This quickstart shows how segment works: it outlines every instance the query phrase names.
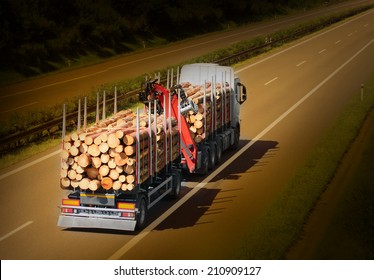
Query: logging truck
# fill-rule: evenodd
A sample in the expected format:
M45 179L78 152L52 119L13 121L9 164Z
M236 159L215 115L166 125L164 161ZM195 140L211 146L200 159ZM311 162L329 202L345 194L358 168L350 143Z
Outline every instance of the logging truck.
M246 99L246 89L234 74L233 68L214 64L199 63L184 65L178 72L175 85L168 81L165 87L158 83L158 79L148 80L139 94L139 100L144 103L144 109L115 111L114 115L101 121L90 127L85 126L70 134L63 133L61 160L61 172L60 185L67 193L60 206L58 226L65 228L98 228L133 231L146 226L147 212L162 199L166 196L178 197L181 190L181 178L189 173L206 174L221 161L222 154L225 150L238 148L240 133L240 106Z

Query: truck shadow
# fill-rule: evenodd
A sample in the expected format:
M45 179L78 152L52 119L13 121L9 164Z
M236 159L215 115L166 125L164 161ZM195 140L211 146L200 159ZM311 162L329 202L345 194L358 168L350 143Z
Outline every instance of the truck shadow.
M244 188L227 189L223 190L218 188L205 188L203 187L160 224L154 230L160 230L175 229L210 223L214 222L214 215L222 213L226 210L225 206L227 202L234 201L239 191ZM265 159L273 157L278 148L278 142L274 141L270 141L260 140L255 143L235 160L225 168L209 182L216 182L220 180L238 180L242 175L240 174L251 172L261 172L261 169L267 164ZM242 140L239 149L225 153L221 163L217 168L223 164L245 145L249 143L249 141ZM200 182L204 180L207 175L190 175L186 177L186 182ZM160 203L158 208L161 213L160 215L175 203L166 200ZM190 187L183 187L181 195L183 196L193 189ZM158 217L158 215L150 215L148 220L152 221ZM206 219L200 219L204 215ZM253 167L258 167L255 171ZM220 197L216 196L220 193Z

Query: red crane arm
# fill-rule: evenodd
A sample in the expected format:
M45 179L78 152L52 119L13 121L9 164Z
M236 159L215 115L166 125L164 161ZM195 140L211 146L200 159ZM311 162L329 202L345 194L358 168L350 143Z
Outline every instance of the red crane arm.
M182 115L178 119L178 96L175 94L171 94L169 90L160 85L155 83L154 88L157 93L157 97L159 101L162 108L163 108L167 118L169 118L169 106L170 94L171 96L171 115L179 121L180 121L180 128L181 150L184 156L187 165L191 173L196 169L197 161L197 148L194 140L191 135L187 122L184 116ZM165 105L164 102L164 95L165 97Z

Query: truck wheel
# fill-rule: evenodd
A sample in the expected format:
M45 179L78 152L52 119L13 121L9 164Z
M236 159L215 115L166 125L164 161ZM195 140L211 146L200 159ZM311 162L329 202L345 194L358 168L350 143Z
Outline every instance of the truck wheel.
M179 197L181 190L181 185L180 183L178 184L177 185L173 187L172 191L170 192L170 196L175 199Z
M143 229L145 225L147 217L147 205L146 201L144 197L141 197L140 200L138 207L138 212L136 215L136 221L137 219L136 228L137 230Z
M216 164L219 164L221 162L222 156L223 145L221 140L219 140L217 141L216 152Z
M239 126L235 128L234 131L234 142L232 146L231 147L232 150L237 150L239 146L240 134L240 130Z

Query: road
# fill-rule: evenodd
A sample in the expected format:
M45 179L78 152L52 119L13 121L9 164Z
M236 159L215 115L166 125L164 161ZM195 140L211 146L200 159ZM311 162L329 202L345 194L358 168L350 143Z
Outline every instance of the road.
M223 32L219 32L172 44L162 47L132 54L87 67L50 75L3 87L0 90L0 115L3 121L13 113L18 113L50 105L59 104L69 97L87 95L95 87L109 82L111 83L123 79L136 77L160 69L183 62L190 59L230 45L236 42L253 38L260 35L266 35L277 30L324 15L335 13L342 10L373 2L366 0L346 2L290 16L270 20L266 22L252 24L247 26Z
M0 259L224 259L237 258L244 237L264 211L277 197L295 170L305 159L310 151L319 141L352 96L358 93L360 86L374 70L374 9L363 14L238 66L236 72L249 91L248 101L242 107L242 124L241 147L239 151L226 154L223 162L209 177L191 176L183 183L182 198L177 202L165 200L151 212L149 226L141 232L129 233L109 231L62 230L56 226L58 215L57 206L65 193L58 188L59 170L58 150L50 151L1 172L0 176L1 198Z

